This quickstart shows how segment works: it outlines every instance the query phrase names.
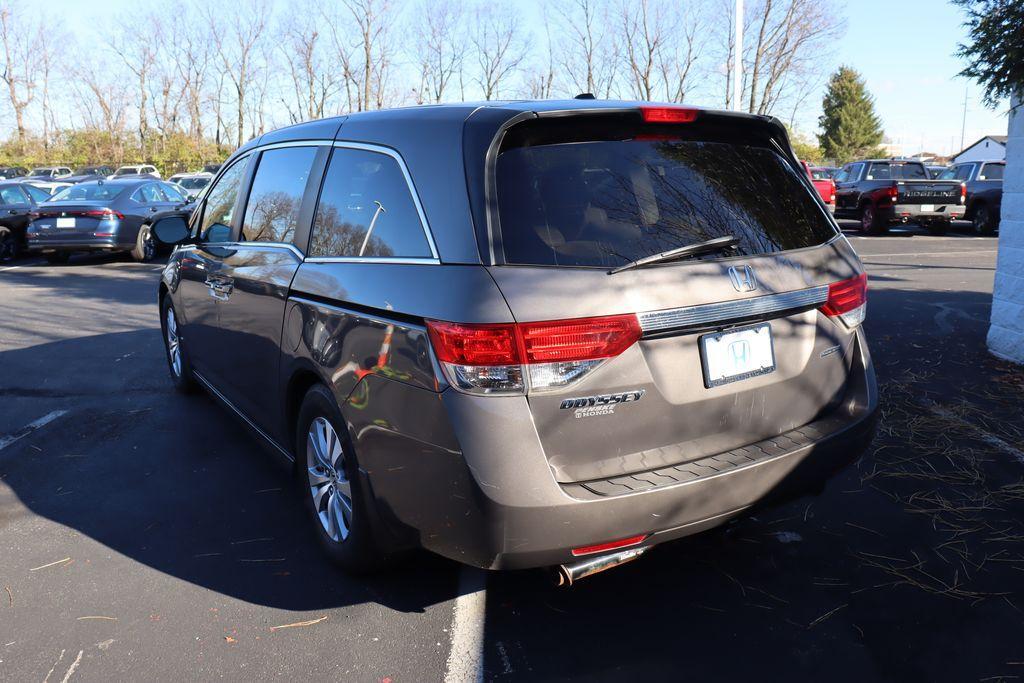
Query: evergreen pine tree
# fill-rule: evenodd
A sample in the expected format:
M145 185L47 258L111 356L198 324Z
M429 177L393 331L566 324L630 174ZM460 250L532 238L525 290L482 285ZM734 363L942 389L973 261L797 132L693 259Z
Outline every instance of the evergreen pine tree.
M872 156L881 156L880 144L883 136L880 120L874 110L874 98L868 93L864 81L856 71L843 65L831 76L823 104L823 115L818 119L822 132L818 137L820 145L826 157L841 163L857 158Z

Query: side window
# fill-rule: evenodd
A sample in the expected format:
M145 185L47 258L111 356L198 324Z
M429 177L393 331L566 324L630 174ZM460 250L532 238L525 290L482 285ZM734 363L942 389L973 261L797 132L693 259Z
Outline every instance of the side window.
M886 180L891 178L890 164L886 163L874 163L870 165L866 179L869 180L875 179L876 180Z
M185 200L178 189L168 183L161 183L160 186L168 202L184 202Z
M230 241L232 216L240 188L250 158L246 156L236 162L228 169L211 189L207 196L205 207L199 231L199 236L203 241L212 242Z
M26 203L24 197L17 187L13 186L9 186L0 188L0 201L5 205L22 205Z
M980 180L1003 180L1005 165L1003 164L990 163L984 165L982 173L978 178Z
M851 166L845 166L839 171L838 171L834 178L836 183L848 182L850 178L850 174Z
M955 178L960 171L961 167L953 167L947 168L943 170L937 175L936 179L941 180L950 180Z
M335 147L328 167L315 216L310 251L311 256L428 258L432 256L421 221L404 175L397 161L388 155L370 151Z
M164 200L156 185L152 183L141 186L137 194L141 196L142 203L159 203L164 201Z
M289 243L294 241L295 231L307 181L318 148L311 147L289 147L267 150L261 154L250 192L243 221L241 241Z
M956 171L955 178L964 181L969 180L975 167L975 164L965 164L958 167Z
M51 195L44 190L31 185L26 184L21 186L30 196L35 202L40 202L48 200Z

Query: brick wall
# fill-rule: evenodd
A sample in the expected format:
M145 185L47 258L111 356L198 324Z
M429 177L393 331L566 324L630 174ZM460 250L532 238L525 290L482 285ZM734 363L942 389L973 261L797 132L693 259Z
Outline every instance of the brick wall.
M988 336L988 348L997 356L1024 364L1024 94L1014 99L1009 119L1005 177L991 324Z

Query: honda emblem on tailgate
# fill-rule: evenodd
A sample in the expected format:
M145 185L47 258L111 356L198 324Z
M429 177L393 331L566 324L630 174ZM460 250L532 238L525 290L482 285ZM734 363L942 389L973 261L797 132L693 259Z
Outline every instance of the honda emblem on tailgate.
M739 292L747 292L754 291L759 287L753 270L748 264L741 267L732 266L727 270L732 284L735 290Z

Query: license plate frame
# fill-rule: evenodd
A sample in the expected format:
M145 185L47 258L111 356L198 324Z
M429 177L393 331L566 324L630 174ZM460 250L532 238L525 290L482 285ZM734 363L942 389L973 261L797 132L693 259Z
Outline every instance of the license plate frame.
M72 229L76 228L76 219L73 217L57 217L56 220L55 227L59 229Z
M704 383L706 388L714 388L744 380L773 373L777 368L771 323L765 322L747 326L728 329L698 337ZM732 344L746 342L746 352L751 358L745 369L731 373L727 372L730 358L734 370L739 358L732 350ZM731 354L726 358L725 353Z

